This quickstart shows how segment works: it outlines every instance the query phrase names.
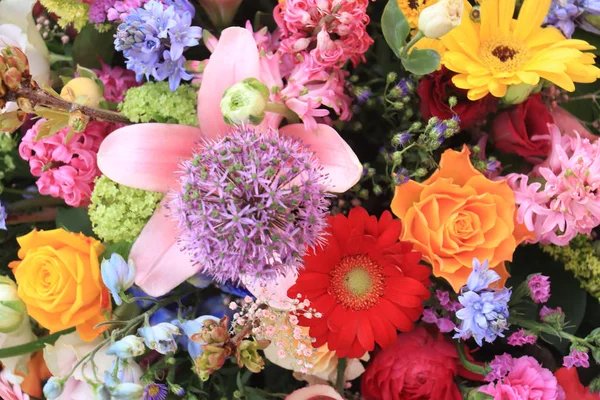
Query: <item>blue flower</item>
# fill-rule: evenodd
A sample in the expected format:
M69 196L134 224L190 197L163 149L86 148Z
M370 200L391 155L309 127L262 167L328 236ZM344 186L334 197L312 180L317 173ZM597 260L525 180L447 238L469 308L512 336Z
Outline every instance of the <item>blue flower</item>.
M138 334L145 339L144 340L147 347L160 353L165 354L177 351L177 344L174 336L180 335L179 329L174 325L170 323L161 323L153 326L146 326L139 329Z
M167 396L168 392L167 386L163 384L158 384L153 382L149 384L144 388L144 395L143 400L165 400Z
M7 213L5 207L3 206L1 200L0 203L0 229L5 230L7 230L6 223Z
M164 61L157 66L154 75L158 80L165 80L168 76L170 91L175 91L180 84L181 80L190 80L193 78L193 74L188 73L184 66L186 60L185 57L174 58L168 50L163 51L163 57Z
M138 400L142 398L143 394L143 387L136 383L132 383L126 382L117 384L114 388L110 390L111 399L116 400Z
M202 37L202 28L193 26L191 26L192 21L192 17L190 13L184 13L175 19L176 24L169 30L170 46L170 52L173 59L179 59L182 55L185 47L191 47L196 46L200 43L198 39Z
M489 263L487 259L481 264L478 259L474 258L472 262L473 269L467 280L467 288L472 291L478 292L489 287L490 284L496 282L502 278L494 271L489 269Z
M64 383L63 381L56 377L51 377L46 383L43 388L43 394L47 400L53 400L58 398L62 392Z
M135 269L133 261L126 262L118 253L113 253L108 260L104 259L101 264L101 271L102 279L105 285L111 293L116 304L120 306L123 302L120 296L121 293L128 289L133 285L135 277Z
M184 333L187 340L187 349L189 354L192 359L195 359L200 356L203 352L201 347L204 343L195 342L191 340L192 335L196 334L200 332L204 326L204 321L211 320L219 323L220 319L214 316L209 315L205 315L192 320L187 320L182 322L178 321L173 321Z
M114 360L110 371L116 371L116 377L114 386L118 383L136 383L139 379L139 367L135 362L130 360L118 358Z
M134 335L129 335L116 342L110 345L106 351L106 355L113 355L121 359L126 359L136 357L141 355L145 353L144 341L143 339Z

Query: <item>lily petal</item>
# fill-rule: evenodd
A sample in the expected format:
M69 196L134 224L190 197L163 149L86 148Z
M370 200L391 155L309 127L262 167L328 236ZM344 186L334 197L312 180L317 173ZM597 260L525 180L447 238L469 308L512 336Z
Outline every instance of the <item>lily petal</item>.
M224 122L220 108L220 104L224 91L231 86L247 78L253 77L259 79L260 73L259 53L253 36L248 30L237 27L232 27L224 30L203 74L202 84L198 94L198 106L197 110L199 125L203 131L213 139L224 135L232 128Z
M550 111L555 123L561 131L563 135L567 135L575 138L577 132L583 139L588 139L592 142L599 138L593 134L586 128L581 124L580 120L571 114L567 111L560 107L557 107Z
M328 175L329 179L326 185L329 191L336 193L343 193L355 185L359 180L362 174L363 167L356 155L350 147L332 127L322 124L318 124L316 131L312 132L306 130L303 124L292 124L279 129L282 134L302 140L306 144L314 151L325 171Z
M187 255L180 250L176 240L178 230L175 222L168 215L168 211L165 206L169 199L165 198L144 228L132 248L130 257L134 262L136 270L135 283L146 293L155 297L164 295L192 276L198 271L198 267L194 266Z
M97 160L100 170L109 178L121 184L140 189L161 192L165 192L176 183L175 171L182 160L191 157L193 150L202 137L202 133L198 128L180 125L147 123L131 125L118 129L107 137L102 143L99 150Z

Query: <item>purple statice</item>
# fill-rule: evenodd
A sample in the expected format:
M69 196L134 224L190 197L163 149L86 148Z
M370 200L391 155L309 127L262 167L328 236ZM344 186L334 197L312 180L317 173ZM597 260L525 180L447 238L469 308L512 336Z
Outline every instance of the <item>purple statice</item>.
M545 303L549 300L550 296L550 284L549 277L539 274L534 275L530 276L527 282L529 289L531 298L537 303Z
M456 316L461 322L459 327L455 329L457 333L454 338L468 339L472 336L480 347L484 340L491 344L498 336L504 337L503 333L508 327L508 318L509 314L508 305L511 294L511 289L489 289L489 285L501 279L495 271L488 270L488 264L487 260L481 263L475 258L473 264L473 271L470 275L465 286L461 290L461 294L458 299L463 308L456 312Z
M246 126L232 129L229 136L219 141L207 141L192 159L184 162L181 167L181 188L171 206L172 215L178 220L181 231L178 242L204 274L213 275L217 282L239 282L243 276L256 277L267 277L289 272L299 267L306 252L322 242L327 224L328 196L324 183L327 178L311 150L299 140L281 135L275 129L262 132Z
M2 201L0 199L0 229L3 230L7 230L6 222L7 214L5 207L2 205Z
M451 332L457 327L448 316L442 317L438 316L436 312L431 308L425 308L422 317L422 321L427 323L434 324L437 326L440 332L445 333Z
M145 386L143 394L143 400L164 400L167 398L168 390L167 386L163 384L153 382Z
M559 29L567 38L571 38L577 25L582 28L596 33L598 30L586 21L586 16L595 16L600 15L600 0L553 0L545 21L546 24L551 25Z
M513 366L514 362L513 358L510 354L506 353L505 354L496 356L489 364L491 371L486 375L485 379L487 382L491 382L502 379L509 373Z
M182 80L191 80L194 76L187 73L183 66L186 60L182 53L188 48L198 45L202 32L201 27L191 26L193 13L188 10L189 1L185 0L166 0L162 2L153 0L144 4L143 8L136 8L124 17L124 22L120 24L115 35L114 45L117 51L122 51L126 59L126 67L135 72L138 81L152 77L157 80L169 79L170 89L174 92Z
M583 351L573 348L568 356L563 357L563 366L569 369L573 367L589 368L590 364L589 363L589 356L587 351Z
M555 309L544 306L543 305L539 313L540 320L545 323L562 326L564 323L565 315L560 306Z
M522 346L526 344L534 344L537 340L537 336L533 334L529 333L523 329L519 329L519 330L515 332L508 337L508 344L512 346Z
M457 311L458 310L463 307L458 302L451 300L449 292L437 289L435 295L436 297L440 303L441 307L448 311L453 312Z

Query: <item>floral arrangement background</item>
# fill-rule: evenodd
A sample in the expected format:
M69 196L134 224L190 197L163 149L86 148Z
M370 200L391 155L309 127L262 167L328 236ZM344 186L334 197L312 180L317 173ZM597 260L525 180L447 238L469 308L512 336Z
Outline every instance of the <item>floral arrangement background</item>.
M19 0L0 1L0 399L40 399L163 400L168 399L571 400L600 399L600 164L597 48L600 43L600 0L583 0Z

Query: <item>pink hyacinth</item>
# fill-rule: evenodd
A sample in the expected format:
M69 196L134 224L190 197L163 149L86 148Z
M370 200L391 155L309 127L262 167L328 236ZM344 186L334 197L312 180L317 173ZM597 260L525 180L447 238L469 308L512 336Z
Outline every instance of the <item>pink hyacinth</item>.
M17 381L18 377L12 374L9 370L5 368L0 373L0 398L3 400L29 400L30 398L28 394L23 393L21 388Z
M528 280L528 285L530 292L531 298L537 303L545 303L549 300L550 296L550 284L549 277L544 275L536 274L531 276Z
M104 97L107 101L119 103L123 101L125 97L125 93L129 88L141 85L141 82L137 82L135 76L134 72L118 66L112 67L105 63L101 60L102 70L94 70L98 77L102 82L104 86Z
M276 21L282 32L282 51L295 55L300 52L306 51L315 61L313 68L341 67L349 60L356 66L360 61L364 61L364 54L374 41L367 33L366 28L370 20L366 12L369 1L365 0L346 1L330 0L289 0L276 6L273 13Z
M549 125L552 139L552 152L546 161L536 166L530 175L510 174L507 181L515 193L515 198L518 209L517 220L536 234L536 242L566 246L577 234L590 234L592 229L600 224L600 145L587 139L582 139L577 133L575 137L561 136L559 129L554 125Z
M519 329L519 330L515 332L508 337L508 344L512 346L522 346L526 344L533 344L537 341L537 337L535 335L528 333L523 329Z
M533 357L524 356L517 359L513 359L513 363L507 375L495 383L490 383L489 385L481 387L479 391L492 396L494 400L565 400L565 396L552 372L542 367Z
M91 195L94 180L100 173L96 161L97 152L104 137L116 127L112 124L96 121L90 122L84 132L74 134L67 143L66 139L70 128L64 128L54 135L36 141L40 127L46 120L41 118L32 128L28 130L19 147L19 152L22 158L29 162L30 170L33 175L39 178L36 183L40 194L63 198L67 204L76 207L86 204Z
M573 367L589 368L590 364L589 363L589 356L587 352L576 350L578 349L573 349L568 356L563 357L563 366L569 369Z

